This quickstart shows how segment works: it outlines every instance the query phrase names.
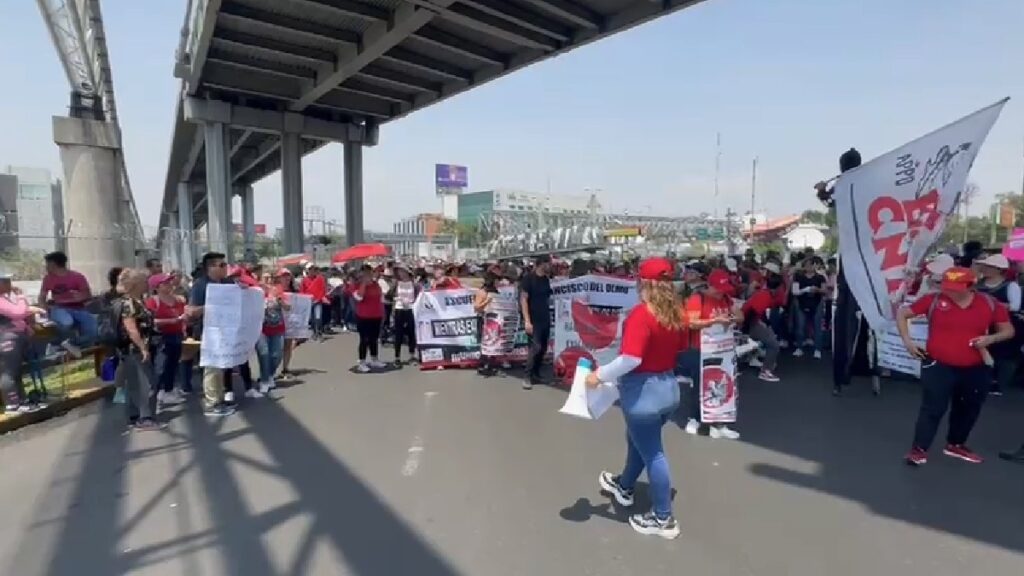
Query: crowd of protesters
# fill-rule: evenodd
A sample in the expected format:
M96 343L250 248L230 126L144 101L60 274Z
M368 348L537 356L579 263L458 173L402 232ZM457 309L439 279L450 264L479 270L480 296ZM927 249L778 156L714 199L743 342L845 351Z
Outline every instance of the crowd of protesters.
M208 416L228 416L238 408L234 379L237 374L243 398L257 400L271 393L279 381L292 379L291 358L300 341L286 336L285 317L297 292L311 298L310 337L316 342L333 333L358 333L356 374L417 362L414 304L421 291L462 288L466 276L483 276L473 307L483 317L501 286L518 285L520 313L531 344L522 381L525 389L548 382L543 373L551 332L551 278L598 274L636 278L635 263L588 258L462 265L383 262L322 269L304 260L295 268L229 264L223 254L207 253L192 274L165 273L159 261L151 259L143 269L111 269L108 290L96 298L86 278L69 267L67 256L58 251L45 256L46 274L34 303L12 285L12 276L0 273L0 384L5 412L27 412L39 407L40 397L26 392L22 378L27 369L37 377L29 359L57 355L79 356L84 348L98 346L114 351L114 376L132 428L143 430L159 428L158 411L193 394L207 285L227 282L261 289L266 297L262 333L254 351L259 366L256 379L248 361L231 369L201 368L202 404ZM932 324L928 346L920 347L907 339L908 351L925 358L922 376L924 395L908 463L923 464L940 419L950 409L952 422L944 453L976 463L982 459L965 445L987 395L998 395L1019 379L1023 327L1018 267L999 254L985 254L979 243L967 243L956 257L941 253L928 258L907 293L913 305L899 314L904 323L915 315L926 315ZM699 329L718 324L741 332L761 346L746 362L763 382L779 382L778 361L782 351L819 360L827 350L837 272L836 261L807 249L784 256L776 253L673 259L672 281L686 324L687 342L676 359L675 372L683 384L679 416L687 433L705 432L713 438L736 439L740 434L726 425L701 423L696 383L700 374ZM945 315L956 308L980 322L968 339L970 353L941 344L951 341ZM481 358L479 373L489 376L501 369L496 359ZM1024 462L1024 447L1002 455L1005 459ZM952 322L962 332L966 322L961 318ZM380 352L388 344L392 352L386 360Z

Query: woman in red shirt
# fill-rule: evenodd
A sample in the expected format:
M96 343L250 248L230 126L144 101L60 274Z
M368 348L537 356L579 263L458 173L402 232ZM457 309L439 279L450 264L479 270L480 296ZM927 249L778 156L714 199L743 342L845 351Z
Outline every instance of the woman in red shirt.
M685 311L689 333L689 347L681 356L679 370L681 375L689 379L691 383L686 395L687 405L684 411L688 419L685 429L688 434L697 434L700 430L700 418L701 334L703 329L719 326L730 331L735 322L732 297L736 292L727 270L717 269L710 272L704 289L690 296L685 303ZM710 427L709 434L711 438L739 439L739 433L722 424L715 424Z
M367 373L374 369L381 369L387 366L379 361L378 352L381 324L384 313L383 293L379 285L372 277L372 268L368 265L364 265L360 272L358 284L353 294L357 331L359 335L359 343L358 347L359 363L355 369L361 373ZM366 361L368 351L370 356L370 362Z
M759 379L768 382L778 382L779 378L774 374L780 349L779 344L774 333L768 324L767 317L768 311L774 307L776 299L768 287L758 284L752 284L752 293L742 306L741 311L743 318L743 331L753 340L760 343L764 348L765 353L763 361L753 356L747 365L761 368Z
M184 298L175 294L174 275L161 273L148 277L148 289L156 293L145 301L146 308L153 314L155 334L150 340L150 350L158 389L157 402L164 405L180 402L182 398L174 392L174 384L181 356L187 318L185 314L186 302ZM181 393L186 394L191 393L191 373L185 375Z
M300 284L300 294L309 295L312 299L311 317L314 340L319 340L323 338L323 308L325 303L330 301L327 297L327 284L325 278L318 268L311 263L307 263L304 275Z
M256 350L260 367L260 393L266 395L272 389L276 387L274 376L284 354L286 326L285 315L291 307L286 293L282 287L274 282L273 276L268 272L262 275L262 286L265 296L265 307L262 334L256 345Z
M627 457L622 473L618 475L605 471L599 475L600 486L624 506L632 506L635 485L640 474L646 467L653 507L650 512L632 515L628 521L637 532L669 539L679 536L679 528L671 510L671 482L668 462L662 444L662 428L679 404L680 392L673 372L679 350L685 341L685 319L673 284L674 264L665 258L651 258L639 265L639 289L640 303L631 310L622 327L622 342L619 356L590 374L587 379L588 386L595 387L601 383L618 381L621 406L627 429Z

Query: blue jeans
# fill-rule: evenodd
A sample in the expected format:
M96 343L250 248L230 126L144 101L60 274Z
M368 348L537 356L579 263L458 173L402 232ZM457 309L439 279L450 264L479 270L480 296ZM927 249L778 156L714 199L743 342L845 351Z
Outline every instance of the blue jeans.
M49 317L55 324L62 338L71 340L79 346L88 346L95 341L98 329L96 317L85 309L59 307L54 305L49 311ZM74 329L77 325L77 339Z
M256 352L259 360L260 370L260 381L267 383L272 378L281 362L283 355L284 344L285 338L283 334L273 336L261 335L256 347Z
M681 402L680 416L686 419L700 420L699 386L701 375L701 354L699 348L690 348L677 355L676 374L691 379L690 383L678 384L683 388Z
M795 340L794 348L801 348L807 338L807 326L809 320L811 323L811 334L814 350L819 351L823 350L823 338L824 336L822 326L824 310L824 306L820 303L813 311L804 311L799 306L795 307L796 315Z
M622 377L619 384L620 402L626 425L627 439L627 453L625 465L618 482L626 490L633 490L642 471L646 468L650 486L650 495L655 515L663 520L671 515L671 481L668 463L663 447L661 431L668 418L678 407L680 400L679 387L672 372L658 373L632 373Z
M319 302L313 302L311 308L311 327L313 334L318 336L323 334L323 303Z
M785 308L778 307L770 309L768 315L769 321L769 325L779 340L789 341L789 331L787 328L786 317L784 309Z
M181 357L183 336L179 334L160 334L151 339L151 353L156 382L157 391L172 392L179 368L179 361Z

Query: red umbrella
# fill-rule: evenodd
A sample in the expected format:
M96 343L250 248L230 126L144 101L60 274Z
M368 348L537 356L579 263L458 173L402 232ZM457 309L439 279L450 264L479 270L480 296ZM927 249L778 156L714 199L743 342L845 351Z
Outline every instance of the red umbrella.
M386 245L379 243L369 243L367 244L358 244L342 250L334 254L331 261L334 264L355 260L377 257L385 257L389 255L390 250Z
M277 266L294 266L300 264L300 262L304 260L311 261L310 256L302 253L297 253L284 256L277 259Z

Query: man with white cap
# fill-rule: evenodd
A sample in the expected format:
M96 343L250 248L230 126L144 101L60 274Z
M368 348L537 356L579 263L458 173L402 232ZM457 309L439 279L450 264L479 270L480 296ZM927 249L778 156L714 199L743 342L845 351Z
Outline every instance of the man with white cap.
M942 253L937 255L928 262L925 267L926 277L922 280L922 284L918 292L918 296L922 296L926 294L938 292L944 273L955 265L953 257L948 254Z
M1010 266L1008 259L1001 254L994 254L974 261L974 267L979 277L977 288L979 292L987 293L996 300L1006 305L1012 322L1018 330L1022 327L1019 318L1021 307L1021 286L1014 281L1006 280L1006 272ZM1011 384L1019 363L1021 338L1018 336L989 349L995 361L994 374L994 383L989 392L993 395L1002 395L1003 389Z

